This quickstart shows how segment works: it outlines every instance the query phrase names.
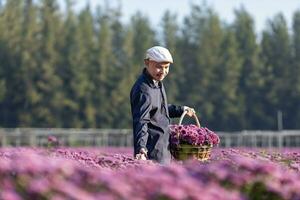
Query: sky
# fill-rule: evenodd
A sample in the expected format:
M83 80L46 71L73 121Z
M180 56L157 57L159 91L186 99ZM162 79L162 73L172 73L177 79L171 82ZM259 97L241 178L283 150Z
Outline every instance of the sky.
M243 5L246 10L251 14L255 22L256 33L260 33L266 26L266 21L273 18L277 14L281 12L287 21L289 28L291 28L293 14L296 10L300 10L300 0L205 0L206 4L212 7L224 22L231 23L234 19L234 9L238 9ZM184 16L188 15L190 11L190 4L202 5L203 0L79 0L75 1L75 9L79 10L85 6L88 1L93 9L98 5L104 5L105 1L109 2L109 5L116 6L120 2L122 7L121 8L123 14L122 19L125 23L129 21L130 17L139 10L146 16L148 17L154 27L159 25L163 15L166 10L170 10L172 13L176 13L178 17L177 20L180 24L182 21Z

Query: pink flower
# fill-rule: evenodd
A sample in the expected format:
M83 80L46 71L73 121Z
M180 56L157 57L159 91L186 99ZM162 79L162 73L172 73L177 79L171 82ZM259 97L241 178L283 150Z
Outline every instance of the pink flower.
M194 125L171 125L170 128L170 135L171 133L170 140L171 146L176 147L177 147L181 144L202 145L215 145L219 144L220 140L217 134L205 127L198 127Z
M54 142L54 143L58 141L58 139L54 136L48 136L48 142Z

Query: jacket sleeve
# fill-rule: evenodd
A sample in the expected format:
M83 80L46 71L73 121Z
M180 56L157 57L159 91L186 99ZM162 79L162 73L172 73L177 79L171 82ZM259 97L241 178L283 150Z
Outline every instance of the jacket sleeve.
M184 106L178 106L170 104L168 104L168 109L170 118L174 118L179 117L181 116L184 110Z
M142 147L146 150L147 150L146 146L148 138L148 124L150 121L150 117L151 103L149 94L141 92L137 92L139 93L133 95L131 103L132 109L134 132L134 143L135 153L139 152Z

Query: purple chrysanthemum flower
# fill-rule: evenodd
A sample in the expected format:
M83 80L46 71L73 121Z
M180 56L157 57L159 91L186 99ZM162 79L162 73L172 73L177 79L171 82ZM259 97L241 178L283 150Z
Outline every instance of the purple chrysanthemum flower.
M177 146L181 144L202 145L216 145L220 143L220 140L217 134L214 132L205 127L198 127L194 125L171 125L170 128L170 135L171 133L170 140L171 146Z

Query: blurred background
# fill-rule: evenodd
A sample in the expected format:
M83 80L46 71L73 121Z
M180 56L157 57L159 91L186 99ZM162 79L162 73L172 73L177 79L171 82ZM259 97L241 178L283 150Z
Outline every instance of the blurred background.
M265 0L260 2L247 0L229 1L214 0L200 1L167 0L163 1L154 0L150 1L126 0L113 1L39 0L0 0L0 123L2 135L12 132L29 134L53 131L58 134L64 131L75 129L101 131L114 130L131 135L131 115L129 99L129 93L132 85L142 70L145 50L154 45L166 46L172 53L174 62L165 81L165 85L169 103L194 107L202 125L216 131L228 133L246 131L268 131L272 136L280 131L297 130L300 126L300 2L294 0L278 1ZM35 145L36 137L29 139ZM131 138L125 140L130 144ZM267 143L274 144L273 139Z

